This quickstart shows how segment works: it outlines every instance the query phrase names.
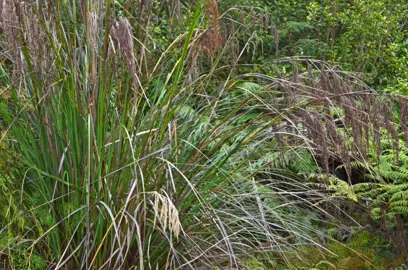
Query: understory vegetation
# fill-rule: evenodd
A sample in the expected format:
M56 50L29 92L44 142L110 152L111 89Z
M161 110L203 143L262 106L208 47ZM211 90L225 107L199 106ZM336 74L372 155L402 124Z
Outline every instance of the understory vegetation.
M408 256L408 67L408 3L404 0L321 0L317 1L207 0L184 1L180 0L48 0L40 1L0 0L0 207L0 269L406 269Z

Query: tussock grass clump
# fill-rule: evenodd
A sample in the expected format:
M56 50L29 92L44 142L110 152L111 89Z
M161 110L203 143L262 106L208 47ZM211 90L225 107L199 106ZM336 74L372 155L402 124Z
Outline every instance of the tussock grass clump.
M131 21L116 14L119 8L112 2L67 2L63 1L28 3L5 1L1 12L7 12L10 20L2 23L7 49L3 52L7 59L2 63L3 93L7 93L7 116L12 119L1 137L7 145L2 156L2 176L10 208L3 217L2 230L8 236L2 239L2 252L13 267L86 269L176 268L220 265L239 266L238 258L250 250L254 253L283 250L285 239L278 235L291 228L284 218L276 223L278 230L274 232L258 197L251 196L243 206L236 198L243 192L252 192L251 172L245 169L246 161L232 162L232 157L239 155L247 138L266 127L251 121L242 125L232 124L246 113L239 110L248 105L248 99L224 102L225 91L239 81L230 77L223 83L225 90L210 94L205 91L221 85L212 79L223 52L215 57L209 74L203 74L187 84L195 42L203 42L196 30L203 18L214 20L212 25L210 45L199 53L214 54L216 49L217 10L214 2L202 12L201 3L196 6L187 29L161 56L153 67L145 67L147 43L135 38ZM39 28L38 32L29 31L32 27ZM259 224L259 214L264 220Z

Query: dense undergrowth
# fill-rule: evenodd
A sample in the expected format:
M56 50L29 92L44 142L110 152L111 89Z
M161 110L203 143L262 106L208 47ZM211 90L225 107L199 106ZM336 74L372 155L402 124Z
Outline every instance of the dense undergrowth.
M335 11L303 1L260 5L260 1L138 1L18 1L0 0L0 205L5 210L0 213L0 267L14 269L325 269L388 269L402 267L408 254L405 219L408 212L408 154L404 145L408 142L408 99L404 96L402 64L406 48L401 48L405 24L387 26L392 35L375 36L389 50L394 37L400 47L392 60L377 60L371 46L360 48L364 65L355 56L358 45L351 36L356 27L350 20L359 11L365 11L372 3L358 3L349 12L340 1ZM324 20L329 20L329 37L325 42L313 24L324 30ZM383 19L367 16L367 25L382 27ZM402 21L394 8L385 20ZM390 3L383 1L373 12L379 12ZM337 46L348 44L350 49L341 54ZM378 83L379 75L389 78ZM320 12L322 21L315 23Z

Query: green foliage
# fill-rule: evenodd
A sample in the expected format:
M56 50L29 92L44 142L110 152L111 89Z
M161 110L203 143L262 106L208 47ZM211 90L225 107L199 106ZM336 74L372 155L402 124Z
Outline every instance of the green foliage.
M322 190L327 189L327 190L332 192L331 198L334 198L339 197L348 199L357 202L358 199L353 188L353 186L351 186L346 182L335 177L330 175L319 175L311 174L310 176L309 174L309 179L314 181L324 182L322 183L312 183L312 186L321 188Z
M387 137L392 129L402 139L398 106L388 106L393 111L373 118L391 125L368 131L354 122L330 132L331 117L348 121L367 104L377 106L377 101L364 104L364 91L376 97L351 71L362 72L364 80L386 94L408 94L406 62L408 58L408 41L404 10L408 8L406 1L374 0L348 1L273 1L251 0L203 1L105 1L78 5L77 1L58 1L54 4L39 1L23 5L19 15L8 2L0 1L7 14L0 19L0 87L0 206L7 210L0 214L0 256L5 256L9 265L17 269L73 268L78 269L206 268L283 269L287 267L318 269L369 269L374 265L385 268L391 259L382 249L389 251L381 240L363 230L350 239L330 227L320 213L333 214L327 203L350 201L358 202L370 211L375 220L386 219L388 227L397 227L396 218L408 215L408 153L402 140ZM365 182L352 185L359 174L354 174L348 183L335 177L336 168L328 169L329 160L340 170L360 172ZM367 157L355 152L363 133L368 137ZM320 245L314 236L323 230L332 241ZM337 144L330 136L342 137L345 147ZM299 250L303 261L296 264Z
M333 269L389 269L388 267L393 264L395 258L392 254L391 250L387 249L384 242L381 238L375 236L366 231L360 231L353 235L353 236L348 243L341 242L333 240L329 240L327 248L334 253L330 254L323 254L318 252L313 248L309 248L300 253L302 260L294 264L294 269L322 269L320 270Z
M43 38L32 44L20 44L24 39L9 39L10 50L19 53L8 55L15 63L9 69L21 68L15 76L18 80L5 84L10 97L8 103L14 105L1 108L7 121L6 134L0 141L8 151L0 153L4 199L1 203L8 207L1 225L8 233L3 242L12 268L45 267L85 269L101 269L211 267L222 266L226 261L229 268L241 265L237 258L246 258L249 251L262 259L282 252L299 243L307 244L315 222L319 217L306 202L291 203L297 195L290 191L281 193L280 185L290 183L302 192L307 188L287 173L284 184L280 176L264 174L271 185L260 183L258 171L272 160L260 160L263 152L279 149L277 140L268 136L269 123L281 121L282 115L265 116L264 97L273 98L274 93L265 88L266 82L256 82L257 76L247 73L236 76L225 74L225 66L229 63L228 50L216 50L216 45L208 35L211 31L211 20L219 15L214 7L204 3L187 4L181 15L184 22L178 25L175 41L169 33L159 43L158 53L149 36L140 34L151 25L139 25L134 21L148 22L149 12L139 14L125 0L117 7L107 0L102 7L90 2L81 14L75 2L56 1L58 5L49 7L47 11L40 9L44 3L35 3L24 11L24 19L30 23L21 28L28 40ZM313 167L308 150L287 152L304 164L299 173ZM259 153L253 146L258 143L259 135L268 140L268 148ZM274 167L283 169L287 164L296 167L289 155ZM35 35L29 31L33 24L42 35ZM44 59L39 44L49 53ZM9 159L9 152L16 154L13 163ZM163 34L160 29L153 29L154 34ZM225 48L236 44L224 43ZM154 52L149 59L147 51ZM9 38L15 33L9 30Z
M279 31L279 56L309 56L339 63L342 67L352 71L364 72L366 81L384 91L394 93L406 93L406 83L408 79L405 66L407 55L408 36L406 26L406 15L400 10L407 10L408 6L406 1L396 1L384 0L380 1L370 0L357 1L327 0L322 1L278 1L274 2L256 1L242 1L249 4L261 5L269 12ZM263 53L267 55L272 55L275 48L262 45ZM272 58L269 57L262 61L266 63Z

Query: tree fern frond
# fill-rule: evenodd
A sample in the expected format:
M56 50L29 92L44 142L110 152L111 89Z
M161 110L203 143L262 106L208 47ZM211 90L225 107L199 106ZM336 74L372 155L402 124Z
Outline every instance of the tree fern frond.
M390 199L390 202L393 202L403 200L408 200L408 191L401 191L397 192L393 194L392 195Z
M392 212L390 213L406 214L408 214L408 207L404 206L396 206L392 208Z

